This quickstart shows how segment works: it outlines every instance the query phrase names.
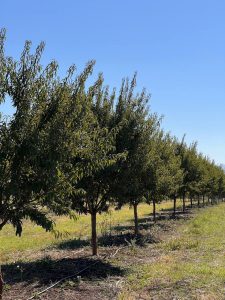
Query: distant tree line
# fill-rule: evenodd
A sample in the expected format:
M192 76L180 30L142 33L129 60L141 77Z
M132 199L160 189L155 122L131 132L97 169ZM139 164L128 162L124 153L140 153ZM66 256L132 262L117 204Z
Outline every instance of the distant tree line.
M0 121L0 230L7 224L12 223L17 234L21 236L24 219L29 219L49 231L54 230L54 223L50 216L49 211L59 215L90 214L91 218L93 255L97 255L96 215L108 210L111 205L118 209L127 204L133 207L134 214L135 234L138 234L138 205L143 202L153 203L153 218L156 219L156 203L172 198L174 205L172 214L176 215L176 201L181 198L183 202L183 211L185 211L187 200L192 207L193 201L204 204L208 202L213 203L225 197L225 175L223 169L197 151L196 142L188 146L184 140L180 141L162 129L160 117L148 109L149 96L144 89L141 93L135 93L136 75L130 80L123 80L119 93L105 85L102 73L93 84L87 83L94 66L94 61L89 62L81 73L77 75L75 66L71 66L63 79L58 76L58 64L53 60L44 68L40 62L44 48L43 42L38 46L35 52L31 53L31 42L26 42L19 60L5 55L5 30L2 30L0 36L0 104L9 98L16 111L8 122L2 115Z

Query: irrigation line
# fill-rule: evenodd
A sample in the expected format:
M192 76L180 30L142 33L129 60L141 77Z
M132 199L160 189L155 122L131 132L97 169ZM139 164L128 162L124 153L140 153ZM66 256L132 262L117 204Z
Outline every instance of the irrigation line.
M30 300L33 299L42 294L46 292L57 285L66 280L74 277L78 275L84 271L97 264L98 262L99 264L99 261L95 261L95 262L86 267L79 271L73 274L63 278L53 284L45 289L37 293L31 297L26 300ZM107 256L104 256L102 260L105 260Z

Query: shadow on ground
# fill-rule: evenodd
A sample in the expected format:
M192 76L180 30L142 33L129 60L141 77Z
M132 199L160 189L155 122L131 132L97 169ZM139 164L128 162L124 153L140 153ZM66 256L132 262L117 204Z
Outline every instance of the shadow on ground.
M3 265L2 269L5 282L10 284L10 285L21 282L28 284L35 282L41 285L49 284L63 278L82 271L81 273L77 274L84 279L91 280L93 281L106 278L109 276L120 276L124 275L124 271L118 267L113 266L109 263L98 258L75 258L77 259L68 258L57 260L53 260L49 257L43 259L35 261L24 263L16 264L18 263ZM76 279L76 276L73 277Z
M147 243L154 243L158 242L149 232L147 233L136 235L132 233L133 229L133 226L125 225L124 226L120 226L120 231L112 235L108 234L100 237L98 239L98 245L101 247L122 246L129 246L133 241L136 245L141 246L146 246ZM73 240L64 241L54 247L54 249L67 250L73 250L83 248L84 246L91 247L91 245L90 241L86 240L77 239L73 239Z
M168 225L164 222L154 222L149 214L148 217L139 218L139 230L151 230L151 228L156 226L161 228L165 230ZM126 224L122 225L119 225L114 227L114 229L116 232L120 232L120 234L124 233L128 231L134 231L134 225ZM157 221L164 220L165 220L165 218L161 218L160 220L160 216L157 216ZM131 223L133 222L132 218L130 221L129 219L129 223ZM147 233L150 235L151 232Z
M101 236L98 240L98 245L102 247L115 246L124 246L135 240L135 244L141 246L146 246L146 244L160 242L154 236L151 231L151 228L156 227L166 231L170 228L170 220L173 219L179 220L186 219L190 219L192 212L188 209L184 212L178 210L175 217L172 213L170 209L169 209L156 214L156 222L154 222L152 218L152 214L149 214L142 218L139 218L139 225L140 233L137 237L134 233L134 225L132 225L133 219L129 220L127 224L114 226L112 229L112 233ZM54 247L62 250L77 249L87 246L90 246L90 240L74 239L70 239L72 240L63 241Z
M61 250L63 250L68 249L66 250L75 249L79 249L84 247L89 246L91 245L89 240L80 239L80 238L78 239L72 239L64 241L63 241L55 246L53 247Z
M103 236L99 238L98 242L100 246L104 247L111 246L129 246L132 244L139 245L137 246L144 247L150 243L155 243L159 241L155 239L154 236L148 233L143 234L141 233L137 235L134 234L130 232L125 232L115 235ZM126 226L123 227L126 228Z

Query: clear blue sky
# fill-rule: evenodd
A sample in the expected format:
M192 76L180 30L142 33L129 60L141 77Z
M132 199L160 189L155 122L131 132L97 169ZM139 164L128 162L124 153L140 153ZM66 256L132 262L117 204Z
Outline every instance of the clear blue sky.
M2 0L0 12L0 27L7 28L7 54L17 57L22 50L23 44L26 39L32 40L35 45L43 39L46 43L46 50L44 56L44 64L54 57L58 61L61 67L60 72L64 72L70 64L75 63L79 69L90 59L97 59L96 72L103 71L106 82L111 86L119 87L122 77L131 75L138 70L138 88L145 87L152 94L151 103L152 110L164 115L163 127L180 138L186 132L188 141L197 140L199 150L213 158L218 163L225 163L225 143L224 139L225 129L225 0L219 0L126 0L57 0L21 1ZM2 108L6 114L10 112L10 108L6 104Z

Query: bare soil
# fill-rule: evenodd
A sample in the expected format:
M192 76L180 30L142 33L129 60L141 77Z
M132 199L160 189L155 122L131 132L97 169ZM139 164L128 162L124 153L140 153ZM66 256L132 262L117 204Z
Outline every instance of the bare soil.
M172 236L177 236L176 228L186 219L193 217L193 212L178 213L176 219L171 218L171 211L165 211L159 214L156 224L152 220L152 216L139 220L141 230L139 236L135 237L132 233L132 226L126 225L115 228L114 235L99 238L99 257L93 257L90 255L91 251L89 246L78 246L81 244L78 240L65 242L57 247L35 252L28 251L24 253L25 262L16 261L11 264L3 265L2 269L5 282L5 287L3 296L3 300L24 300L36 295L34 299L56 300L61 299L93 300L118 299L118 294L122 291L126 281L126 274L128 274L131 266L139 264L154 262L162 254L160 248L156 247L157 243L165 240ZM66 277L71 275L75 276L61 282L41 295L36 294L54 283ZM133 299L146 299L144 290L141 295L133 294Z

